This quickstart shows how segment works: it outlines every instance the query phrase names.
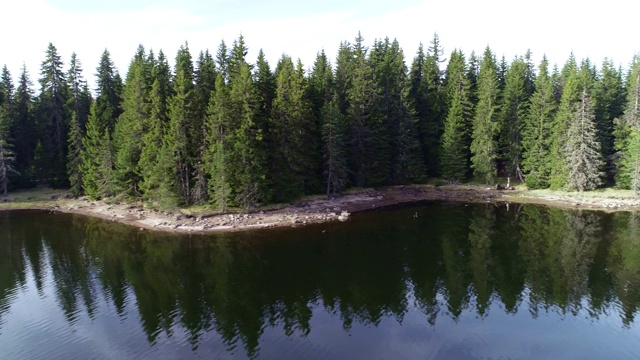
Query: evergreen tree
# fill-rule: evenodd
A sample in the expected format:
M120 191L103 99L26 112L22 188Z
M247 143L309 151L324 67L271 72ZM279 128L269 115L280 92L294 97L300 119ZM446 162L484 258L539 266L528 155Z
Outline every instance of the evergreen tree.
M66 170L66 155L68 128L68 122L66 106L68 93L65 76L62 68L62 64L56 48L50 42L46 52L46 57L41 66L41 76L40 80L41 90L39 97L39 116L47 158L47 167L41 177L48 180L49 184L53 186L63 186L67 183Z
M11 147L13 147L9 138L9 130L10 120L6 111L3 107L0 107L0 194L6 196L8 192L9 177L9 173L17 173L14 164L16 160Z
M523 181L521 166L522 154L522 132L523 124L528 104L528 99L526 91L527 63L521 58L516 58L511 64L506 71L502 103L499 119L501 132L500 131L499 146L502 167L506 176L515 177Z
M71 193L75 196L80 196L83 192L82 187L83 183L82 162L82 155L83 145L82 140L83 136L80 124L76 113L74 112L71 117L69 128L67 162L67 174L70 186Z
M568 172L567 187L571 190L585 191L594 189L601 185L603 174L601 170L604 164L601 153L601 146L598 140L597 129L595 119L595 111L587 88L583 86L582 94L577 105L567 132L567 140L564 146L564 150Z
M216 56L216 60L215 60L217 68L216 69L218 73L222 74L225 83L228 83L229 79L229 68L228 70L229 62L229 51L223 39L217 50Z
M155 204L164 207L172 207L175 203L175 195L171 193L174 183L174 178L166 175L172 172L170 161L170 152L163 141L168 130L168 117L167 102L171 93L170 72L167 60L161 50L152 70L152 76L153 82L149 96L149 114L144 125L141 154L138 166L142 180L139 186L143 193L143 198L151 204Z
M579 100L579 81L577 70L574 59L571 57L564 67L562 72L564 77L562 89L562 97L557 112L554 117L550 135L550 151L546 161L549 166L549 179L550 187L554 189L559 189L565 187L568 178L567 169L567 164L563 148L567 140L567 130L574 114L576 105Z
M429 50L428 48L423 68L423 83L421 87L424 95L424 108L419 111L416 107L416 114L418 117L422 135L421 141L423 150L424 163L428 172L432 176L437 176L440 174L439 163L440 140L443 133L443 128L444 116L446 108L445 101L446 96L443 86L443 72L440 68L440 63L445 61L442 57L443 53L443 49L441 48L438 35L434 34Z
M318 120L321 116L321 109L325 104L333 99L334 89L334 79L331 64L323 49L321 52L317 54L314 64L309 77L308 96L311 102L314 113Z
M11 131L12 137L15 141L16 165L17 170L21 175L18 181L18 186L26 186L31 185L33 173L32 166L34 151L39 134L37 130L34 112L34 96L32 88L32 84L25 66L23 65L19 79L17 88L15 92L13 104L14 108L14 116Z
M82 175L82 188L87 196L91 199L99 199L106 195L100 185L102 178L101 170L103 169L102 162L101 151L104 144L102 143L103 137L107 132L101 128L97 114L97 105L95 102L91 105L90 114L87 124L86 134L82 140L83 145L81 152L82 164L79 171Z
M617 166L616 183L619 187L628 188L631 186L631 175L634 171L634 167L628 168L627 165L632 164L628 161L636 156L629 150L630 140L630 135L640 129L640 55L636 55L633 60L627 78L627 99L623 114L620 118L615 120L614 128L615 142L615 148L617 151Z
M352 172L353 179L352 183L359 187L379 185L385 183L387 171L391 166L387 146L388 142L383 125L375 111L375 106L379 103L373 70L367 59L367 50L364 46L362 36L358 35L353 51L354 57L349 74L350 86L347 91L347 119L349 126L349 137L350 168Z
M258 55L254 77L254 84L258 98L258 110L255 121L257 125L265 135L269 133L269 118L270 120L273 105L273 101L276 95L276 80L273 74L262 50L260 50Z
M191 139L193 140L192 149L196 152L192 154L195 162L194 167L194 185L191 197L191 202L195 204L201 204L207 199L207 179L205 165L202 155L206 149L206 144L204 140L206 136L206 128L205 121L211 95L215 89L216 79L217 75L215 66L215 61L208 51L200 52L196 65L195 76L195 96L194 121L192 127Z
M640 194L640 129L635 128L628 136L626 146L622 155L621 164L624 171L623 175L628 179L629 186L636 194Z
M229 80L239 76L240 68L241 66L248 65L246 58L248 51L243 35L239 35L238 39L234 40L232 47L228 54L228 66L227 64ZM249 66L250 70L253 67Z
M204 166L210 178L208 185L208 197L213 205L217 207L220 211L225 212L230 204L232 204L232 191L230 182L233 175L229 172L234 167L230 162L233 149L231 142L232 130L231 125L233 121L230 117L229 110L229 98L227 86L225 85L222 73L218 73L214 92L210 99L210 103L207 111L206 130L207 128L205 142L207 147L204 159Z
M348 99L348 92L351 87L352 80L350 74L352 73L352 69L354 65L354 54L351 45L347 42L342 42L339 48L336 63L334 88L335 92L338 97L339 107L342 114L346 115L349 106Z
M105 49L102 54L96 75L96 80L97 88L95 89L96 97L96 113L101 131L108 128L111 133L115 126L116 119L119 117L122 111L120 107L121 99L122 82L116 68L111 59L109 52Z
M348 182L348 176L347 159L345 135L345 119L339 109L337 95L331 100L324 104L321 110L323 150L324 158L324 173L326 181L326 196L335 195L345 188Z
M497 149L496 136L499 130L498 119L498 113L499 85L497 75L497 68L495 58L491 50L487 47L484 53L478 79L478 103L475 109L475 115L473 120L472 133L472 141L470 149L472 154L471 160L474 173L474 177L487 183L493 181L496 175L496 167Z
M143 136L144 126L149 114L149 103L148 99L151 85L150 80L151 64L148 63L144 48L140 45L129 67L123 92L122 111L115 125L113 136L113 143L115 151L114 162L115 173L114 178L114 190L118 195L122 194L134 198L140 195L139 184L142 180L138 166L142 150L142 144L140 140Z
M0 194L6 195L8 190L9 176L10 172L17 175L16 164L16 159L14 149L13 133L15 116L14 99L14 85L10 74L5 64L0 75Z
M69 96L67 104L67 108L71 111L71 116L75 115L77 119L81 133L84 133L84 129L88 118L89 110L92 99L88 87L87 83L82 73L83 69L80 61L77 57L76 53L72 53L67 76L67 85L69 89Z
M535 82L535 90L530 100L530 104L524 120L522 133L523 159L523 171L526 173L525 180L526 185L531 189L544 188L549 186L549 172L548 159L550 148L550 137L553 119L556 106L555 96L552 82L548 72L548 61L546 55L541 62Z
M451 54L449 63L447 67L446 74L445 83L447 91L449 108L444 123L444 132L441 140L440 163L441 174L444 179L451 181L463 181L468 170L468 154L469 142L468 125L471 121L471 106L468 97L469 86L467 77L465 75L465 61L464 56L461 51L455 50Z
M276 201L288 201L308 192L315 173L314 160L313 156L316 145L312 136L315 122L312 116L311 105L306 96L306 83L300 64L296 70L291 58L285 55L279 60L276 82L276 96L273 102L273 107L269 127L272 138L272 161L271 178Z
M11 96L11 84L3 77L0 90L2 96L0 106L0 194L6 196L8 192L9 177L9 173L13 173L18 174L15 165L16 159L13 150L13 141L11 138L10 132L12 121L9 104L9 100Z
M176 62L174 82L174 96L169 99L169 130L165 139L165 143L171 151L173 158L173 166L172 166L177 187L175 190L180 203L190 204L191 199L192 177L194 159L192 155L192 139L188 138L193 131L193 110L194 100L193 65L189 51L188 45L182 45L179 50L176 58Z
M234 202L245 209L251 209L271 198L268 190L266 149L264 139L264 135L254 120L256 116L257 109L256 94L249 65L245 63L240 66L238 77L233 78L230 84L229 100L230 118L235 123L231 125L235 130L232 136L231 143L233 148L230 163L234 165L230 171L233 175L232 183Z
M386 38L384 42L376 42L370 56L378 93L378 102L375 106L375 111L379 116L385 131L387 146L389 152L387 156L392 165L388 171L386 182L390 184L401 184L423 180L426 175L419 145L419 134L416 127L415 113L407 97L407 70L404 64L404 57L397 41L391 42Z
M478 101L478 86L480 66L480 60L475 53L475 51L472 51L469 58L467 69L467 78L469 85L469 100L474 108ZM496 71L497 73L497 66Z
M614 125L614 119L622 117L625 98L625 91L621 72L616 69L612 61L605 58L603 62L600 74L594 88L593 97L596 115L596 120L598 131L598 138L602 146L602 151L605 161L605 171L607 175L607 182L613 182L615 173L614 152L614 139L613 135Z

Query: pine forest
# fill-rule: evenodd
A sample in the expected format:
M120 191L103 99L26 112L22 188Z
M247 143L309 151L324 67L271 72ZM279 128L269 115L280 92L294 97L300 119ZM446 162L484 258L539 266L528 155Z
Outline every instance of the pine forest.
M0 196L16 189L38 186L69 188L75 196L123 201L141 201L158 208L206 204L224 211L230 208L251 209L263 204L288 202L309 194L335 195L349 188L422 183L436 179L444 183L478 182L491 185L507 177L524 182L529 189L545 188L586 191L606 186L640 191L640 54L624 69L606 58L600 65L570 55L563 65L554 65L545 57L535 65L529 52L511 59L499 58L488 46L481 55L454 49L446 55L437 34L409 60L396 40L384 39L367 44L359 33L353 42L340 43L335 60L320 51L311 65L284 54L273 68L261 50L255 60L247 58L248 48L242 35L230 44L220 43L215 52L192 53L186 42L172 59L162 52L138 47L123 78L105 49L95 71L95 87L90 89L81 60L74 54L65 63L52 43L47 46L36 80L24 66L15 79L5 65L0 76Z

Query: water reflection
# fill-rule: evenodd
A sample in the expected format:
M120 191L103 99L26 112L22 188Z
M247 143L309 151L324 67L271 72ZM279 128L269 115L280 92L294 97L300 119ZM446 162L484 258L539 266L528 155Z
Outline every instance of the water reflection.
M318 311L338 319L347 335L355 324L377 327L389 318L402 325L407 312L417 308L434 328L444 321L458 322L463 314L470 311L483 320L498 311L513 315L526 310L532 319L549 313L565 317L586 313L593 319L619 315L624 326L632 326L640 301L640 215L629 213L606 214L597 212L560 210L538 206L450 205L430 204L410 209L374 213L354 218L350 223L252 233L231 234L212 237L152 234L106 221L78 216L27 212L0 212L0 336L6 326L6 316L17 303L20 293L29 292L27 284L31 280L40 299L45 299L51 287L57 309L71 326L79 322L93 322L97 313L114 312L121 320L120 329L134 319L143 330L148 344L152 347L177 333L185 335L192 351L197 351L211 333L219 337L227 352L255 357L260 354L261 337L270 329L279 329L287 338L305 338L313 331L312 320Z

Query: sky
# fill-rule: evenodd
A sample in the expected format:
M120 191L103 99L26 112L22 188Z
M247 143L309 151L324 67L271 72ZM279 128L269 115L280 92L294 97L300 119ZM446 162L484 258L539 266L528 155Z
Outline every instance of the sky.
M3 18L0 25L0 66L7 65L15 83L24 62L37 91L40 66L49 42L56 46L66 68L72 52L76 52L84 68L84 75L91 85L102 53L106 48L123 77L139 44L157 53L161 48L172 64L179 47L187 41L194 59L202 49L214 53L223 39L229 46L242 33L249 49L248 60L253 63L262 47L272 70L283 53L301 59L306 69L311 68L317 53L322 49L334 60L340 43L354 40L360 31L368 46L376 39L398 39L409 66L421 42L428 46L434 33L438 34L446 56L457 47L467 55L474 51L480 55L488 45L499 58L504 55L509 61L531 49L536 65L545 53L552 64L562 65L572 52L578 60L588 57L599 66L605 57L626 68L640 47L631 36L638 33L634 15L640 6L626 0L611 0L594 2L559 0L516 1L512 0L391 0L338 0L316 1L284 0L10 0L3 4Z

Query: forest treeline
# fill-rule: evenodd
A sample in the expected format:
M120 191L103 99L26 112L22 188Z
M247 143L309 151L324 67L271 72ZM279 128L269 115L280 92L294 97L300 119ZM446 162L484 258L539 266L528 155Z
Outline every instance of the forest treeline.
M202 50L194 61L186 42L177 52L173 68L162 50L157 53L139 46L123 80L105 49L96 72L96 88L90 92L80 60L73 53L66 70L54 44L49 44L41 65L38 94L24 65L15 85L5 65L0 76L0 194L10 189L45 184L56 187L70 187L73 193L96 199L114 197L125 200L142 200L160 207L209 203L224 211L229 207L251 208L263 203L288 201L306 194L337 193L351 186L361 187L425 182L429 177L457 183L473 179L492 184L499 175L522 179L529 188L589 190L608 185L640 191L640 56L635 56L626 71L606 58L599 68L588 59L578 61L572 54L562 67L552 66L546 57L535 66L530 52L508 61L503 57L499 60L488 46L480 56L472 52L468 57L457 48L446 57L436 34L427 48L420 46L409 67L397 40L375 40L369 48L360 34L353 43L343 42L333 63L321 50L310 69L284 54L272 70L261 50L255 63L247 59L247 46L242 35L228 47L223 40L214 54Z

